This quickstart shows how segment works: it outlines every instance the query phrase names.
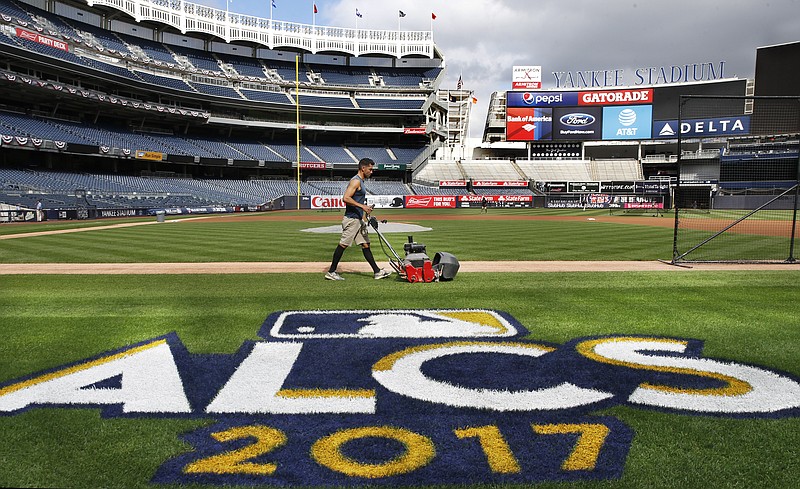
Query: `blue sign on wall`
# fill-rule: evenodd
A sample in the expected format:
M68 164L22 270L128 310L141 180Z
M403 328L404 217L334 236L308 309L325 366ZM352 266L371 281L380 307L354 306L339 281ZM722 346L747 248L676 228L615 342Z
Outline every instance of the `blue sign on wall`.
M712 137L726 135L744 135L749 134L750 116L741 115L720 118L704 119L692 119L680 121L680 134L684 137ZM653 122L653 136L656 138L678 138L679 125L678 120L662 120Z
M507 94L507 107L539 107L544 106L548 107L559 106L577 106L578 102L579 92L552 92L548 91L536 92L517 92L509 91Z
M570 107L568 108L556 108L553 112L553 139L560 140L599 140L602 136L602 107Z
M651 129L652 123L652 105L645 105L643 106L615 106L603 108L603 140L625 140L650 139L652 133Z

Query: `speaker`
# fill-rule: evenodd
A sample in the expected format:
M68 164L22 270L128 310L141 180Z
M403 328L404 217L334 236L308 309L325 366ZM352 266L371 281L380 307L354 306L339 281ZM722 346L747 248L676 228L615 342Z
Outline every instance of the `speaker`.
M456 257L450 253L444 252L437 252L434 256L432 265L439 275L439 280L446 281L453 280L458 272L460 266Z

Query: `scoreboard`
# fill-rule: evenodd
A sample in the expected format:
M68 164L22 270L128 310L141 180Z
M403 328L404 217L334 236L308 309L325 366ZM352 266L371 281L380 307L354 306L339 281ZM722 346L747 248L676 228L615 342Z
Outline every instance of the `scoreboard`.
M728 80L720 82L653 87L619 88L600 90L560 91L507 91L506 96L506 141L583 141L602 140L606 141L645 140L664 138L676 138L679 131L690 137L745 135L749 132L749 116L745 114L743 101L737 105L728 104L708 120L698 119L679 124L678 117L678 106L681 95L745 95L746 80Z

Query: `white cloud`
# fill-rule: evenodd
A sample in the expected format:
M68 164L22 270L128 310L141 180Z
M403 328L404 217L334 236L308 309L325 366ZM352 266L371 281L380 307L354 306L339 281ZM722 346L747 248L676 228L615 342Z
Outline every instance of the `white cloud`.
M553 88L555 84L552 72L613 69L631 70L637 67L666 66L725 61L725 76L754 77L756 47L800 40L800 0L674 0L670 2L645 1L543 0L532 2L525 0L317 0L320 11L316 23L344 27L356 27L356 7L364 16L358 20L359 28L370 29L428 30L433 26L435 41L446 59L447 71L442 88L455 87L459 75L463 76L464 88L474 90L479 102L473 109L472 134L478 136L483 127L491 92L510 88L512 65L542 65L544 88ZM398 25L398 10L407 14ZM431 22L431 12L438 16Z

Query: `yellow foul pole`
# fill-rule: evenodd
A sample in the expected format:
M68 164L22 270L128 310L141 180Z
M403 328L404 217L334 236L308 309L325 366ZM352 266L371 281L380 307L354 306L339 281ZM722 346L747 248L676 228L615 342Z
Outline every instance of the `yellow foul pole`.
M300 132L300 110L299 87L299 55L296 55L296 78L295 83L296 89L295 93L296 111L296 150L297 172L297 203L296 205L298 210L300 209L301 179L300 181L301 172L300 143L301 145Z

